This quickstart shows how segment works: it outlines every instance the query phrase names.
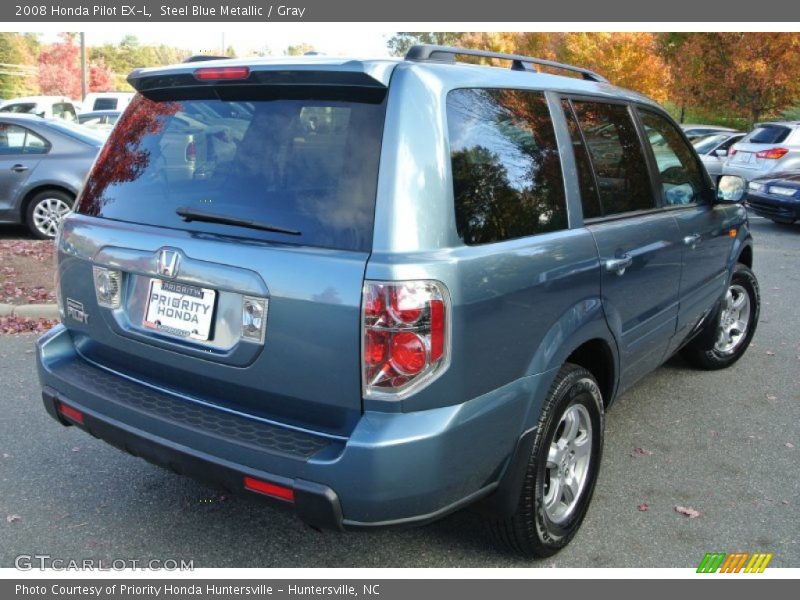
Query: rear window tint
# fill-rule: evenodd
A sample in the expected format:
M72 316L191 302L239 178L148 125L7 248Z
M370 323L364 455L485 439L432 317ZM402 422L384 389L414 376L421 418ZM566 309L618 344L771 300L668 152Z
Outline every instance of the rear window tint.
M86 185L78 212L123 221L231 236L247 237L302 245L364 251L371 247L379 158L385 108L384 98L361 98L358 90L346 93L353 100L343 99L340 88L334 101L305 89L276 99L253 99L255 91L236 93L226 90L226 99L153 100L140 95L133 100L109 138ZM301 232L296 236L226 224L183 220L175 211L180 208Z
M95 99L92 109L96 111L103 110L116 110L118 103L118 99L113 97L107 98L99 98Z
M567 215L560 159L548 106L541 92L500 89L460 89L449 92L447 99L447 113L454 191L456 222L459 235L468 245L489 243L567 228Z
M762 144L774 144L783 142L791 132L791 128L777 125L763 125L758 127L752 132L745 137L742 141L747 143Z

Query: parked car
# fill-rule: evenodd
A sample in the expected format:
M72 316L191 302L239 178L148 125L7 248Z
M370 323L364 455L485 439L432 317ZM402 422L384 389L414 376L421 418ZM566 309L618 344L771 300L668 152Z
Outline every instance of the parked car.
M737 133L736 129L722 126L709 125L691 124L682 124L681 127L688 139L692 140L696 138L713 134L728 133Z
M722 166L727 158L731 146L741 140L746 135L742 132L727 132L706 135L695 138L691 140L694 147L705 167L715 184L722 174Z
M773 173L800 170L800 121L758 123L752 131L730 149L729 157L723 166L723 174L736 175L750 181Z
M63 218L70 210L88 172L103 142L103 138L79 126L59 120L46 120L30 115L0 113L0 223L24 223L36 237L44 239L54 237Z
M107 134L113 127L122 113L117 110L100 110L78 114L78 123L87 127L103 132Z
M51 416L148 460L237 491L281 503L318 528L362 529L423 524L478 501L498 539L525 555L549 556L570 542L586 513L600 466L605 412L616 397L678 351L702 369L726 368L745 354L758 321L759 301L742 179L722 178L717 192L693 149L665 111L644 96L615 87L591 71L532 58L434 46L415 46L405 58L368 61L324 57L224 60L134 71L128 79L139 92L118 123L89 177L75 211L66 218L58 242L62 323L39 340L37 353L45 407ZM161 152L174 122L190 115L205 142L194 149L195 170L164 184L164 172L183 170L184 155ZM512 69L458 63L461 54L510 60ZM660 137L674 157L660 168L649 140ZM582 76L577 78L534 72L539 63Z
M770 219L777 223L790 224L800 219L800 171L777 173L751 181L748 185L747 205L754 212L759 215Z
M135 94L127 92L91 92L86 95L83 101L82 106L83 110L89 112L104 111L108 110L115 111L122 111L130 102Z
M78 106L67 97L55 96L33 96L12 99L4 101L0 104L0 113L8 113L31 114L48 119L61 119L70 122L77 122Z

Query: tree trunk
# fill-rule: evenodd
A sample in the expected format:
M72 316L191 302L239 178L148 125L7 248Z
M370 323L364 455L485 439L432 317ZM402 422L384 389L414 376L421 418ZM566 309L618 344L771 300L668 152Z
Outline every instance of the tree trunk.
M680 117L679 121L682 125L685 121L685 103L681 103L680 110Z

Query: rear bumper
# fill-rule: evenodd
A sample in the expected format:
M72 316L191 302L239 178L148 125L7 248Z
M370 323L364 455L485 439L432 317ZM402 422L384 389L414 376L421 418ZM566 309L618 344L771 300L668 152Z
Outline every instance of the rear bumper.
M525 427L540 376L530 377L460 405L410 413L366 412L348 438L328 437L260 421L195 402L163 390L154 389L86 361L77 352L68 331L60 325L38 340L37 355L45 408L60 424L75 425L115 446L151 462L234 492L245 492L243 482L245 475L293 489L294 501L273 500L293 509L302 520L314 526L338 530L415 525L432 521L495 490ZM58 402L82 413L81 424L59 413Z
M760 216L772 219L787 220L800 220L800 202L796 199L790 199L757 193L750 192L747 197L747 207Z

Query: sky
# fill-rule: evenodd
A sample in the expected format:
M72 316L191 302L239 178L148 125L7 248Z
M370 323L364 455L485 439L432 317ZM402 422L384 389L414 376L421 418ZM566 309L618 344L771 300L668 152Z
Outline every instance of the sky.
M108 43L118 43L127 34L135 35L143 44L163 44L188 49L195 53L205 52L210 53L221 51L223 40L226 47L233 46L238 56L244 56L261 51L279 55L290 45L296 45L305 42L314 46L316 50L331 55L345 55L361 57L374 57L387 55L386 41L395 31L375 30L369 26L351 30L344 34L337 24L313 24L305 23L294 26L290 24L273 25L260 23L236 24L227 30L219 24L209 23L176 24L172 23L156 23L142 24L122 23L118 25L106 24L85 24L86 43L90 46ZM65 24L41 32L43 41L47 42L56 40L58 32L65 29Z

